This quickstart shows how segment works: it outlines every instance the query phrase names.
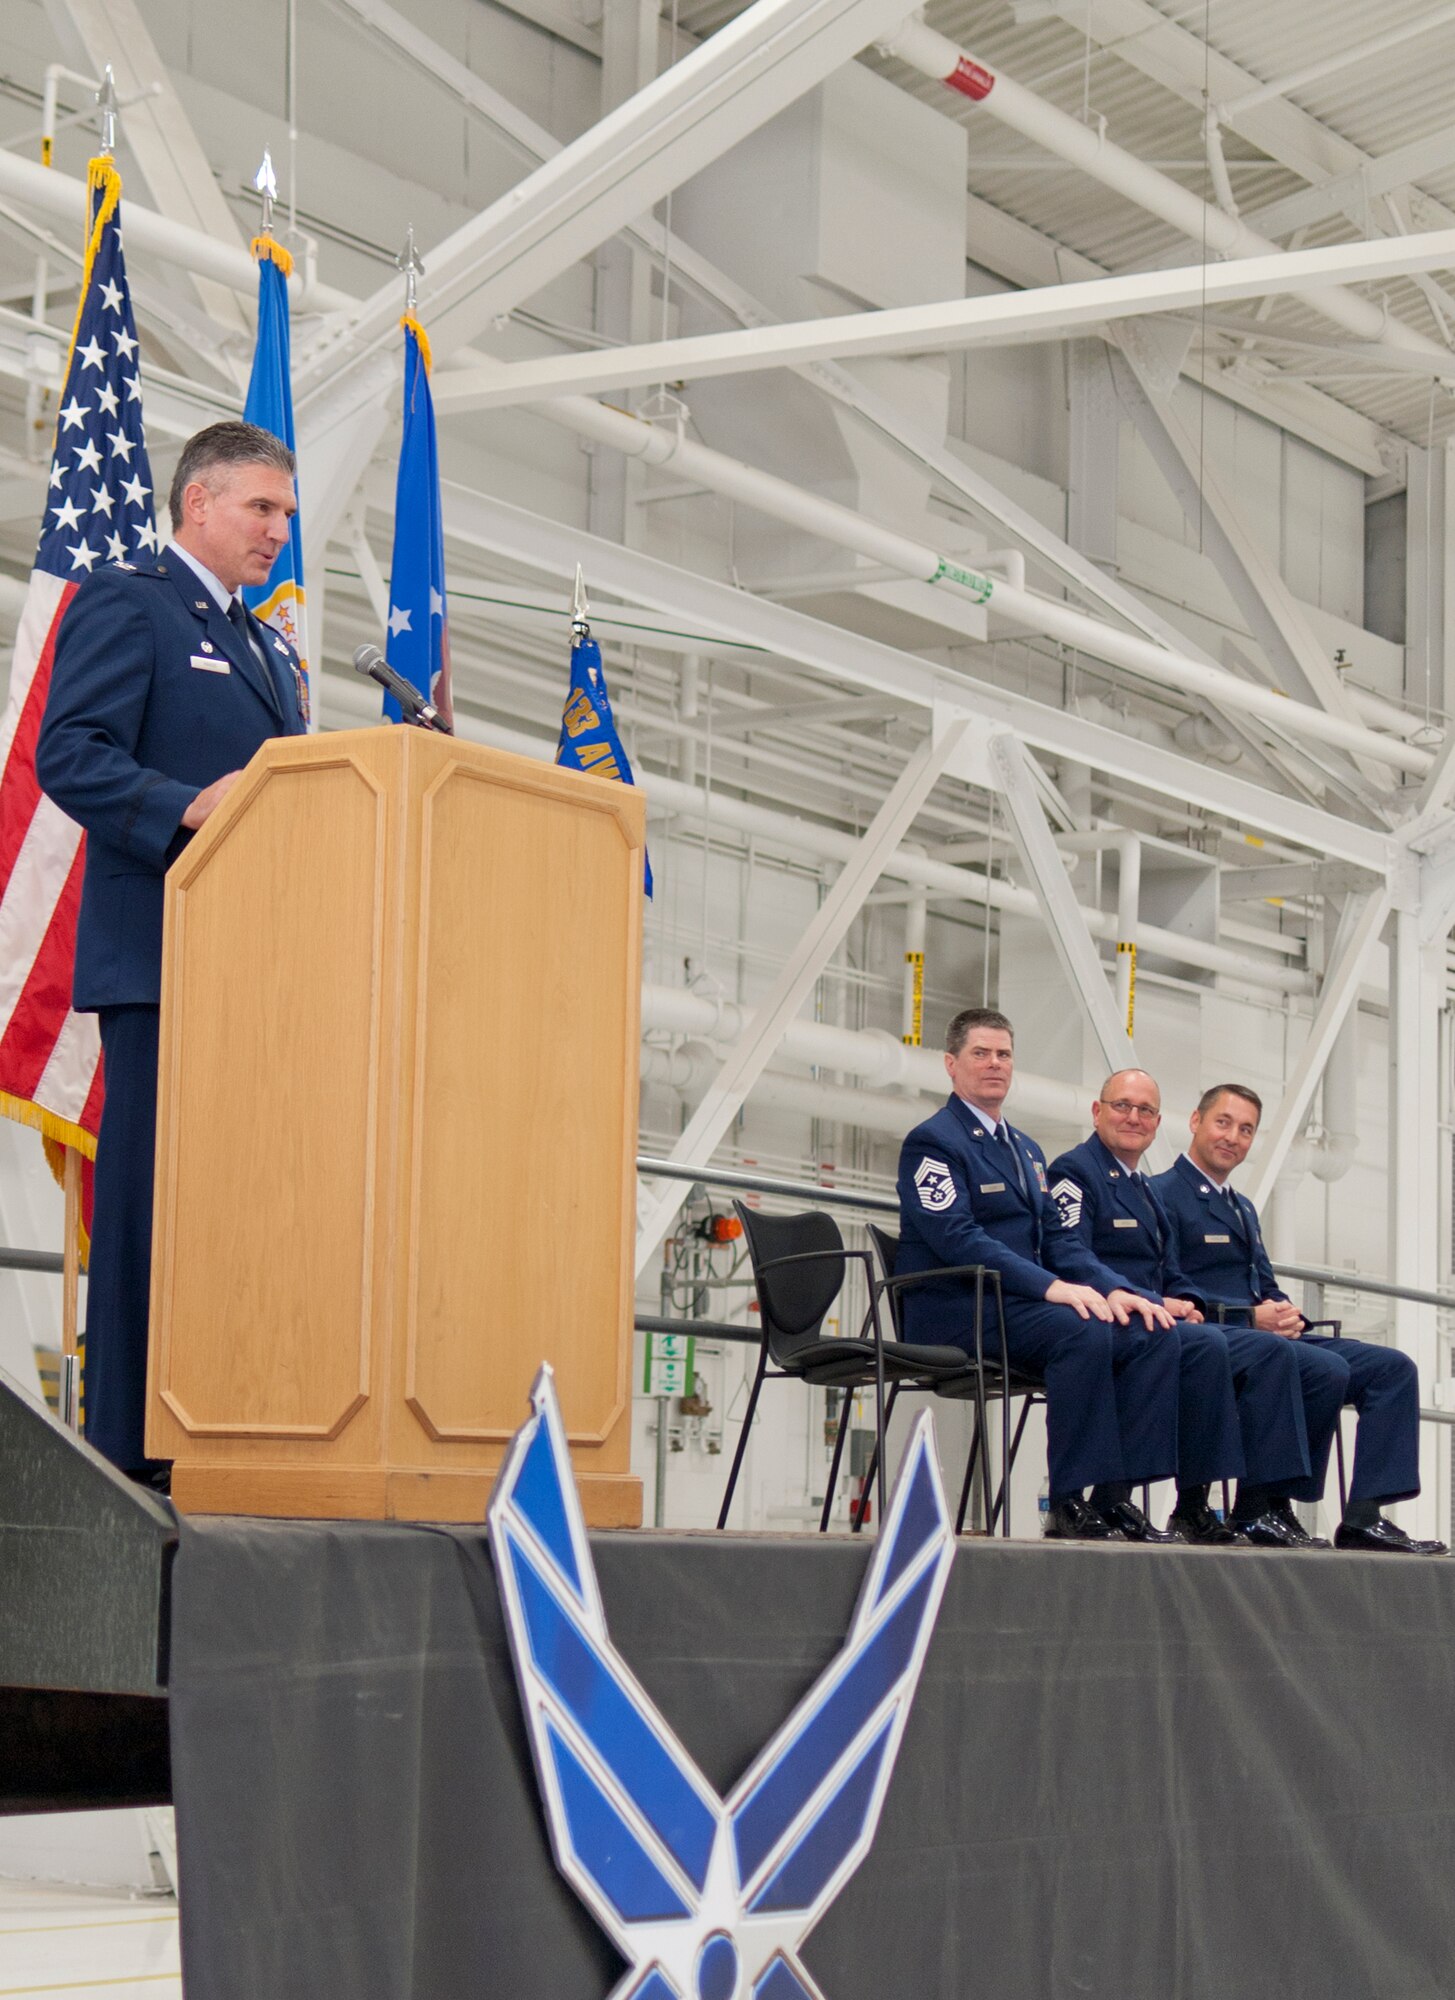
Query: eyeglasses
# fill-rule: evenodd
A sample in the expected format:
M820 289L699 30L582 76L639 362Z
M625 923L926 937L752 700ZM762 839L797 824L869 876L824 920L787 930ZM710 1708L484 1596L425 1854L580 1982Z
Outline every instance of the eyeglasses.
M1160 1118L1160 1108L1125 1100L1112 1100L1107 1103L1105 1108L1122 1117L1136 1116L1147 1119L1156 1120Z

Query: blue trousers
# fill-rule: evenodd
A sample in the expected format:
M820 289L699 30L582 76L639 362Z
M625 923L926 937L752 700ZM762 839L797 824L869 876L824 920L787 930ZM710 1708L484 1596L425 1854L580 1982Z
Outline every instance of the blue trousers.
M149 1311L158 1054L159 1008L140 1005L100 1009L105 1093L95 1166L92 1240L88 1288L84 1389L86 1440L126 1473L149 1469L143 1443Z
M1180 1352L1178 1408L1178 1481L1182 1486L1208 1485L1219 1479L1243 1477L1245 1450L1240 1421L1242 1406L1228 1340L1220 1326L1180 1322L1166 1339L1176 1339Z
M1348 1338L1309 1335L1284 1343L1296 1352L1301 1375L1309 1446L1309 1475L1286 1486L1289 1498L1313 1503L1322 1497L1335 1426L1342 1406L1352 1405L1358 1413L1355 1459L1348 1492L1349 1500L1389 1503L1413 1497L1419 1493L1419 1391L1416 1364L1399 1350Z
M1307 1478L1310 1467L1309 1432L1306 1417L1308 1392L1299 1350L1304 1343L1250 1327L1226 1326L1215 1329L1225 1341L1232 1367L1246 1480L1276 1489Z
M1154 1481L1173 1476L1177 1469L1180 1344L1174 1336L1083 1319L1069 1306L1009 1297L1005 1302L1007 1350L1012 1365L1040 1378L1046 1393L1050 1493L1057 1499L1102 1483ZM999 1339L992 1306L987 1309L984 1343L987 1356L995 1354Z

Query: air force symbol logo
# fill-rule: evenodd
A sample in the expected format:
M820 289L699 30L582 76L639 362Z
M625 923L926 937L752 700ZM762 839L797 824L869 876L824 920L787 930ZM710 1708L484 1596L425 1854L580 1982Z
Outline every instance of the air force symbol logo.
M845 1646L725 1800L716 1795L622 1660L608 1636L549 1366L542 1368L532 1392L534 1415L513 1440L490 1506L488 1529L556 1865L630 1964L609 2000L825 2000L797 1957L800 1944L858 1866L871 1844L947 1578L954 1543L926 1411L918 1417Z
M950 1168L942 1162L926 1156L916 1171L914 1181L923 1208L931 1212L943 1211L952 1205L956 1198L956 1189Z

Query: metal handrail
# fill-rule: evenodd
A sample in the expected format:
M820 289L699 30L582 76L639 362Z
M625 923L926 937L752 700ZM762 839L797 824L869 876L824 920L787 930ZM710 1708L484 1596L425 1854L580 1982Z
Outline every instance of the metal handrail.
M899 1204L895 1197L826 1186L748 1172L740 1169L694 1166L639 1154L636 1161L637 1171L644 1175L694 1182L746 1191L804 1198L825 1205L834 1205L876 1212L898 1214Z
M1455 1309L1455 1294L1403 1286L1328 1267L1309 1266L1279 1262L1274 1267L1277 1274L1320 1285L1338 1286L1345 1289L1408 1301Z
M63 1274L64 1260L62 1253L0 1245L0 1269L12 1269L21 1271Z
M636 1161L637 1171L646 1175L697 1182L707 1185L809 1200L817 1204L839 1206L874 1213L898 1213L899 1204L894 1197L749 1172L741 1169L687 1165L641 1154ZM1280 1276L1405 1301L1455 1309L1455 1293L1404 1286L1329 1267L1280 1262L1273 1267ZM64 1272L62 1253L0 1244L0 1269L56 1274Z

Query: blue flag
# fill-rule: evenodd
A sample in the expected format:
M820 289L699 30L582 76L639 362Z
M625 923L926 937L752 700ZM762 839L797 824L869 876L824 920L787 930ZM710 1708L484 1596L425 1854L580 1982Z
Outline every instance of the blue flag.
M275 435L292 449L295 443L291 390L290 357L290 319L287 280L293 266L290 254L268 234L256 238L251 247L259 265L258 332L243 419ZM244 588L244 600L256 615L279 631L302 662L298 702L305 721L311 719L301 522L295 513L288 542L280 551L266 584Z
M433 703L448 726L453 725L441 500L433 402L429 384L430 350L426 333L414 316L406 314L403 425L396 490L395 531L391 566L388 626L384 648L390 665ZM383 712L394 722L402 719L398 704L386 693Z
M615 727L599 645L584 625L574 625L570 663L570 686L564 707L555 763L634 786L632 769ZM653 894L653 876L649 856L644 856L644 889L649 899Z

